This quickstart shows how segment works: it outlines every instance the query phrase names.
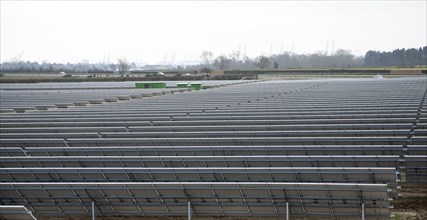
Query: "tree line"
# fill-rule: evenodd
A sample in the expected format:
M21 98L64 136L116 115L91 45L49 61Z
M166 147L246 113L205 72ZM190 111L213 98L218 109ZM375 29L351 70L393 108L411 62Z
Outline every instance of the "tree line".
M232 52L229 56L221 55L213 59L212 53L208 51L203 52L201 56L202 63L200 65L216 69L227 70L238 70L267 69L301 68L341 68L364 67L364 62L363 57L358 57L350 53L350 51L339 49L334 54L328 55L326 53L320 52L312 54L296 54L289 52L284 52L280 54L276 54L269 56L259 56L253 59L243 56L237 51Z
M398 49L389 52L369 51L365 55L365 65L370 67L381 66L390 66L409 67L414 66L427 65L427 46L417 48L404 49L406 48Z
M269 56L259 56L253 59L241 55L238 51L234 51L227 56L223 54L213 59L213 55L210 51L205 51L201 54L202 66L225 70L230 70L269 69L300 68L349 68L380 67L402 67L427 66L427 46L418 48L402 49L397 49L389 52L371 51L366 52L365 56L354 56L350 51L341 49L332 54L327 54L323 52L319 52L311 54L296 54L289 52L284 52L280 54L276 54Z
M22 61L14 61L10 62L5 62L1 64L1 68L2 72L24 72L28 73L32 72L55 73L63 72L70 73L111 73L115 72L118 68L119 64L114 64L92 63L86 63L86 62L74 64L69 63L65 64L44 62L40 63L36 62Z
M215 57L213 53L209 51L205 51L200 55L201 64L182 66L176 66L175 69L180 70L220 69L221 70L243 70L266 69L305 68L345 68L382 67L402 67L427 66L427 46L418 48L400 49L386 52L374 51L370 50L363 56L356 56L347 50L340 49L332 54L327 54L323 52L319 52L311 54L297 54L289 52L285 52L268 56L259 56L251 59L238 51L233 51L227 55L220 55ZM115 63L95 63L83 62L75 64L67 63L67 64L43 62L42 63L34 62L14 61L0 63L1 72L34 72L57 73L61 72L72 73L116 73L123 74L128 71L140 68L134 63L130 63L124 59L120 59Z

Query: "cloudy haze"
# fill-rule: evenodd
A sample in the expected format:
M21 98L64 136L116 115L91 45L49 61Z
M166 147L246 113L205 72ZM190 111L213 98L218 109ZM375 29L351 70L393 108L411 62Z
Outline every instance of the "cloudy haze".
M427 37L426 28L426 1L379 1L375 2L361 1L304 1L300 2L288 1L156 1L5 1L1 0L1 62L17 58L26 61L70 62L75 63L84 60L91 62L115 62L119 57L124 57L131 61L146 63L178 63L198 61L203 50L212 51L216 56L238 50L252 57L263 54L268 55L291 50L296 53L312 53L320 51L330 52L339 48L347 49L358 55L362 55L368 50L388 51L393 49L425 46Z

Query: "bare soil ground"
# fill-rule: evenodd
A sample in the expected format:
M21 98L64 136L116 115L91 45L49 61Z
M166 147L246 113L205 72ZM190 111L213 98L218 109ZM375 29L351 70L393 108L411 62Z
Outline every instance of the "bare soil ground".
M394 201L392 203L394 207L394 212L396 216L396 220L416 220L427 219L427 185L423 185L421 186L402 186L400 193L400 197Z

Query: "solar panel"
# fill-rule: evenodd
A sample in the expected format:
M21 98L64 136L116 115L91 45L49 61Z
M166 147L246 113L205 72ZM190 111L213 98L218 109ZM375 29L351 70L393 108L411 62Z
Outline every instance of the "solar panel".
M94 204L98 215L110 216L115 215L182 216L188 213L188 201L195 215L216 216L284 216L288 204L291 216L312 217L353 217L362 213L375 218L390 216L390 197L397 197L400 181L417 184L425 184L427 131L425 78L379 80L365 79L341 80L248 82L193 92L172 91L164 89L149 92L127 88L118 89L123 84L96 84L97 88L87 91L86 84L73 86L64 83L61 90L57 84L37 85L35 90L19 90L21 85L2 85L0 129L0 169L1 203L9 205L25 205L34 213L41 216L63 216L90 215ZM208 82L208 86L226 84L226 82ZM23 113L4 113L13 108ZM62 108L57 104L68 104ZM104 89L107 85L115 88Z
M30 202L36 211L42 215L53 215L59 208L64 214L86 214L92 201L96 201L98 212L102 215L119 215L128 212L129 215L185 215L187 211L187 202L190 201L195 215L214 215L220 213L227 215L237 215L242 216L255 215L278 216L283 215L286 201L290 203L291 215L296 216L311 216L315 215L334 216L352 216L360 211L360 205L364 202L366 209L364 213L368 216L390 216L389 205L389 191L386 184L363 184L303 183L272 183L268 182L258 183L240 182L236 183L202 182L159 182L137 183L133 182L113 183L65 183L0 183L2 190L2 202L14 201L19 203Z
M0 218L3 220L37 220L35 216L33 215L31 211L28 210L25 206L17 205L0 205Z
M405 160L405 167L406 181L408 182L412 182L422 184L426 184L427 182L427 155L406 155L404 156Z
M400 162L400 156L396 155L363 155L345 156L341 155L337 156L313 155L298 156L270 155L254 156L256 155L246 156L240 155L238 156L53 156L29 156L0 157L3 167L153 167L151 168L160 167L392 167L399 168Z
M94 168L82 167L62 167L22 168L13 167L15 168L0 168L0 176L1 182L38 182L42 183L49 182L172 182L176 181L189 182L244 182L248 181L255 182L307 182L350 183L386 183L393 191L393 196L397 195L397 174L394 168L362 168L342 167L332 168L328 167L324 168L286 167L247 167L243 168L233 167L176 167L172 168L134 167L98 167Z
M0 147L0 153L3 155L27 156L28 154L36 156L45 156L49 155L56 156L66 155L79 156L87 155L91 156L120 155L135 156L133 155L150 156L216 156L228 156L251 155L400 155L404 150L402 146L394 145L264 145L248 146L243 145L241 146L154 146L117 146L107 147L103 146L97 147L45 147L27 147L23 148L17 147ZM423 145L409 146L409 153L414 154L422 154L427 151Z
M270 145L294 145L298 144L305 145L365 145L369 144L384 145L404 145L407 141L406 137L400 137L305 137L297 138L275 137L255 137L215 138L123 138L119 139L115 138L83 138L55 139L4 139L0 140L0 147L17 147L21 146L38 147L52 146L61 147L91 147L114 146L160 146L164 145L173 146L222 146L233 145L237 146L246 145L261 145L265 144ZM418 144L426 144L426 139L422 137L417 138L413 138L411 143Z

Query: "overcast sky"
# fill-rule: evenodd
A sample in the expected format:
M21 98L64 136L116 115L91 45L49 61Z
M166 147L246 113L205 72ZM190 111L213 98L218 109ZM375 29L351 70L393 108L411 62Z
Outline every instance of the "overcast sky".
M239 50L251 57L274 54L283 51L289 51L297 53L311 53L342 48L350 50L355 54L362 55L368 50L388 51L398 48L418 47L427 45L426 1L270 1L101 1L1 1L1 61L4 62L17 57L22 53L21 60L72 63L88 60L92 62L116 62L118 58L124 57L131 61L155 64L166 62L180 63L184 61L199 60L203 50L213 51L214 55L228 54L234 50Z

